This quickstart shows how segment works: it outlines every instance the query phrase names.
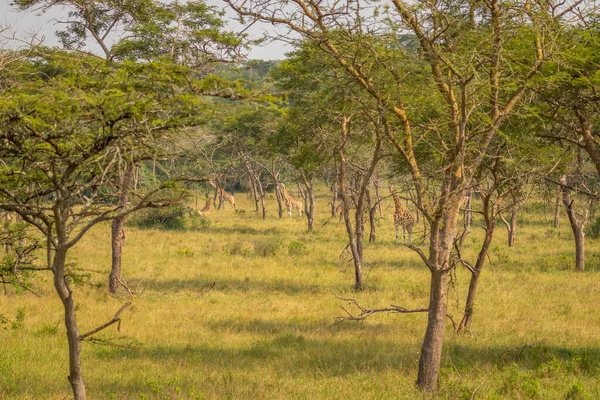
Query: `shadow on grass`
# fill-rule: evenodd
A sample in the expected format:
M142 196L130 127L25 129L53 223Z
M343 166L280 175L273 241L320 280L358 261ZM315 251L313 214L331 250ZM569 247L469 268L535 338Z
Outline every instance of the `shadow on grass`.
M447 363L451 362L454 368L460 371L469 371L476 367L487 364L502 369L516 365L521 368L532 370L544 369L550 371L558 371L579 374L593 375L600 374L600 348L570 348L541 345L528 345L504 347L492 347L484 349L470 347L463 344L454 344L445 348L445 356Z
M266 365L283 376L303 374L313 376L339 377L363 372L374 373L391 369L403 374L416 374L419 349L414 342L400 345L396 342L381 340L363 340L359 338L341 338L313 339L301 334L281 333L245 346L237 348L204 345L194 346L166 346L144 347L132 349L98 348L95 353L100 360L145 360L153 363L174 362L201 365L205 368L220 370L244 370L250 368L262 368ZM587 348L568 348L545 346L500 347L481 349L455 345L445 349L443 366L452 368L461 373L468 373L476 369L493 368L498 370L525 369L546 375L554 373L593 376L600 373L600 350Z
M284 233L281 229L273 227L265 229L257 229L252 227L239 225L224 227L226 226L218 226L212 227L206 230L212 234L222 233L228 235L281 235Z
M353 284L350 279L346 282L341 282L333 284L314 284L285 279L274 279L266 280L247 276L242 278L224 278L217 276L204 276L192 279L168 279L164 280L148 279L143 279L143 284L145 291L154 291L160 293L173 293L179 291L185 291L200 292L216 282L214 290L224 292L240 292L244 293L253 292L282 293L290 295L307 294L340 293L346 293L351 290ZM375 286L372 285L366 289L368 292L380 290Z
M417 365L414 355L417 350L414 346L398 346L393 342L372 340L364 341L356 338L334 339L310 339L300 334L283 333L270 338L261 340L248 346L236 348L204 345L196 346L161 346L130 349L100 348L96 349L96 357L105 360L148 360L154 363L181 362L192 365L197 364L212 370L244 370L268 366L282 376L304 374L334 377L355 374L361 371L376 372L390 369L403 370L407 373L415 370Z

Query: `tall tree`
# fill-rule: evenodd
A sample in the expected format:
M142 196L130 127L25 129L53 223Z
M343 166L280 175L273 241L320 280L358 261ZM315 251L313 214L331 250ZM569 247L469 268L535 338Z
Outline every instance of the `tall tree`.
M420 210L429 225L430 236L427 250L410 246L420 256L430 273L430 297L427 326L420 356L417 386L429 392L437 389L446 319L448 280L452 267L450 261L461 203L493 139L527 92L531 81L535 78L545 59L551 54L554 37L553 30L559 28L561 19L573 4L533 3L525 1L516 8L512 2L500 1L458 3L393 0L385 19L377 12L371 17L365 13L361 2L328 3L300 0L284 1L274 0L248 1L227 0L230 6L243 17L280 25L314 42L322 54L330 59L359 87L371 97L374 111L378 111L387 136L408 165ZM427 174L430 167L438 177L435 189L428 184ZM424 142L432 149L425 156L420 147ZM407 81L417 81L418 85L407 85ZM400 36L408 31L413 37Z
M84 340L111 323L82 334L77 323L72 276L76 273L67 263L69 250L79 242L93 226L101 222L121 217L144 207L156 207L178 198L172 183L165 183L171 190L162 193L160 185L130 197L130 206L125 210L117 204L116 188L121 182L118 166L132 142L151 153L165 136L179 126L193 124L200 105L196 99L173 92L172 87L188 83L175 66L156 63L109 65L93 57L74 57L65 53L38 54L20 64L19 85L7 91L0 100L0 209L18 214L26 222L41 232L47 242L49 266L53 275L54 287L62 303L69 347L69 380L76 400L86 399L86 391L81 364L81 347ZM112 321L117 321L120 310Z
M66 8L67 16L58 20L67 27L56 32L64 49L88 53L96 46L100 48L99 57L109 62L126 60L141 61L150 61L162 58L204 73L212 63L230 61L239 58L244 47L244 35L237 35L224 29L223 12L201 1L188 1L184 3L164 3L154 0L130 1L100 0L14 0L13 4L23 10L47 10L57 7ZM124 215L113 220L111 229L112 263L108 281L108 288L111 293L116 293L121 285L122 253L125 236L124 229L126 218ZM130 197L132 177L137 166L135 162L135 148L131 148L132 153L129 162L119 163L122 167L118 200L121 209L126 210Z

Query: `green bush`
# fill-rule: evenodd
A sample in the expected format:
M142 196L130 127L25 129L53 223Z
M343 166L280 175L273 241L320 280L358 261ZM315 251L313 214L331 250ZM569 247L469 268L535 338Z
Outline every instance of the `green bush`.
M304 255L308 253L308 249L306 245L304 243L300 242L292 241L288 246L288 254L292 256L295 256Z
M600 236L600 217L597 217L593 223L588 226L586 230L586 234L589 238L598 239Z
M146 209L137 213L129 219L128 223L141 229L153 229L176 230L185 230L185 223L186 209L182 206L171 206L169 207L154 209Z
M129 219L128 224L136 227L142 229L182 230L190 229L191 230L199 230L209 228L210 222L206 217L199 215L192 210L182 205L176 205L168 207L155 209L146 209L139 212L134 215Z
M281 241L274 239L258 239L253 242L254 248L255 253L260 256L264 257L268 257L275 256L281 247Z

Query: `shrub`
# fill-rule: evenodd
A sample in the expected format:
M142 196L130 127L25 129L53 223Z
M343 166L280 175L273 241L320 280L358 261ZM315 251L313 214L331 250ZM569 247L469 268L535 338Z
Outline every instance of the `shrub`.
M266 257L275 256L281 247L281 241L274 239L258 239L254 241L254 249L256 254L260 256Z
M190 229L195 230L207 229L210 225L210 220L203 216L199 215L192 210L182 205L176 205L157 209L146 209L137 213L129 219L128 224L136 227L142 229L182 230Z
M129 219L128 223L141 229L149 229L180 230L185 229L185 219L186 209L182 206L171 206L169 207L154 209L146 209L139 212Z
M586 231L586 235L591 238L596 239L600 238L600 217L597 217L594 222L587 227Z
M308 249L306 245L304 243L300 242L292 241L288 246L288 254L292 256L295 256L304 255L308 253Z
M232 243L228 246L228 250L229 254L234 255L238 255L246 257L251 255L252 251L252 247L249 243L242 241L239 240Z

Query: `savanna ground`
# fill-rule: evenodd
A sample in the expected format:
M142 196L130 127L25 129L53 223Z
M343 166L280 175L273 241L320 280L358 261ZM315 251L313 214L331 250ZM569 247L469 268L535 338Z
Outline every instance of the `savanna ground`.
M132 347L124 348L84 342L83 370L91 399L253 399L412 399L424 397L414 387L418 358L426 324L426 314L373 315L367 321L334 323L346 304L338 298L355 297L362 305L373 308L393 304L415 309L428 306L428 273L413 251L394 244L392 201L385 202L384 217L379 220L377 244L366 244L365 259L371 264L364 293L353 293L352 270L339 256L347 241L342 223L329 217L325 190L317 199L318 209L314 232L308 233L304 219L277 219L275 202L271 198L266 221L255 215L249 199L242 193L235 195L241 214L229 209L210 212L210 227L200 231L165 231L128 228L124 256L124 279L139 292L132 306L123 312L120 334L114 325L96 336ZM447 329L440 389L435 398L528 399L600 399L600 244L592 239L587 242L588 272L575 274L572 236L564 216L559 230L551 228L552 211L539 202L530 204L521 211L515 249L506 248L506 230L499 224L489 260L482 275L472 333L456 336L449 322ZM34 283L40 298L28 293L0 295L0 312L13 321L0 331L0 399L69 399L67 346L61 305L52 288L50 275L41 273ZM88 280L74 286L81 332L85 332L110 319L128 296L111 297L105 288L110 264L109 223L95 228L71 251L71 261L90 274ZM469 279L463 269L457 271L449 311L459 321ZM473 255L483 233L477 220L466 242L466 254ZM414 235L417 242L421 226ZM215 288L204 293L215 282Z

